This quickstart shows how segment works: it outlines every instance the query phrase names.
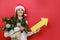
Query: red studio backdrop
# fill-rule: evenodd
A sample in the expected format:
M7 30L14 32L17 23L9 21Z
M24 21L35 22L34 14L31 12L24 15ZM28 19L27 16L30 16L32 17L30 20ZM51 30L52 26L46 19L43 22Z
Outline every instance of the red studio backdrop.
M26 12L28 15L27 19L29 23L28 26L29 28L35 24L40 21L41 17L47 17L49 19L48 26L45 26L41 28L41 31L36 34L32 35L33 36L28 37L28 40L60 40L60 24L59 26L60 22L60 0L0 0L0 27L5 25L3 21L2 23L2 17L5 16L3 17L8 17L8 18L12 16L15 16L15 13L14 8L18 5L16 4L20 4L24 5L25 9L26 7ZM4 35L4 31L0 30L0 40L10 40L10 38L5 38Z

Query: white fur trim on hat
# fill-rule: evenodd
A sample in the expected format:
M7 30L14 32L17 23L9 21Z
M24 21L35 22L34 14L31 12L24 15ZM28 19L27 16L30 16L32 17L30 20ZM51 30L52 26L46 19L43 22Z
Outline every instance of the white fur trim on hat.
M15 9L15 13L16 11L16 10L21 8L22 9L25 11L25 8L22 6L17 6Z

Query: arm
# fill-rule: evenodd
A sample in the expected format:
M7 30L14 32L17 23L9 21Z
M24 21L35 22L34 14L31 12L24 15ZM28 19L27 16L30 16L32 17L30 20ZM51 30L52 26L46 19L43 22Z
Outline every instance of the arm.
M27 36L31 36L31 35L35 34L41 30L39 28L37 31L33 32L29 32L28 31Z
M4 31L6 32L4 32L4 37L8 37L9 32Z
M20 28L19 27L15 27L14 30L10 30L9 35L10 36L14 34L19 31L20 31Z

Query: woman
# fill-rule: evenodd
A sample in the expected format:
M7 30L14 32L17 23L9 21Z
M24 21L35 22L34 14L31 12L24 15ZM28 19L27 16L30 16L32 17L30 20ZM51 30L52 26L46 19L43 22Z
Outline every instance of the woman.
M16 18L13 19L17 19L13 22L16 24L16 28L15 26L14 31L12 29L9 33L9 36L13 39L11 40L15 40L16 37L16 40L27 40L27 37L32 35L40 31L40 29L38 29L38 30L34 32L30 32L27 27L27 23L28 24L25 18L24 19L25 14L24 16L25 12L25 8L22 6L20 5L15 8Z
M40 29L37 30L36 32L29 32L27 26L28 23L27 23L26 19L24 18L25 15L24 14L25 13L25 8L23 6L20 5L20 6L18 6L15 8L15 12L16 12L17 23L20 23L21 25L19 27L20 28L20 32L22 32L20 33L20 39L19 40L27 40L27 37L32 35L32 34L34 34L40 31ZM18 25L18 24L17 25Z

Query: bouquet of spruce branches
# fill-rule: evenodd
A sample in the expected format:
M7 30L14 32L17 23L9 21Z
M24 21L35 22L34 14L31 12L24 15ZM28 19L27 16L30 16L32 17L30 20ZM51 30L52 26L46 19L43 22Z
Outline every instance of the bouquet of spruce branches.
M14 30L14 24L12 20L8 18L4 17L2 19L3 22L6 22L6 26L1 29L7 31L9 32L10 30Z
M10 32L8 31L13 30L14 30L14 26L20 27L21 26L25 27L24 28L24 31L27 33L29 30L28 31L26 21L23 17L22 21L17 18L13 17L9 18L11 19L4 17L2 18L3 22L6 22L6 26L2 28L4 29L3 30Z
M17 19L19 18L11 17L11 20L14 22L12 23L18 27L23 26L24 28L23 32L24 31L27 33L29 31L27 27L26 20L24 17L22 20Z

